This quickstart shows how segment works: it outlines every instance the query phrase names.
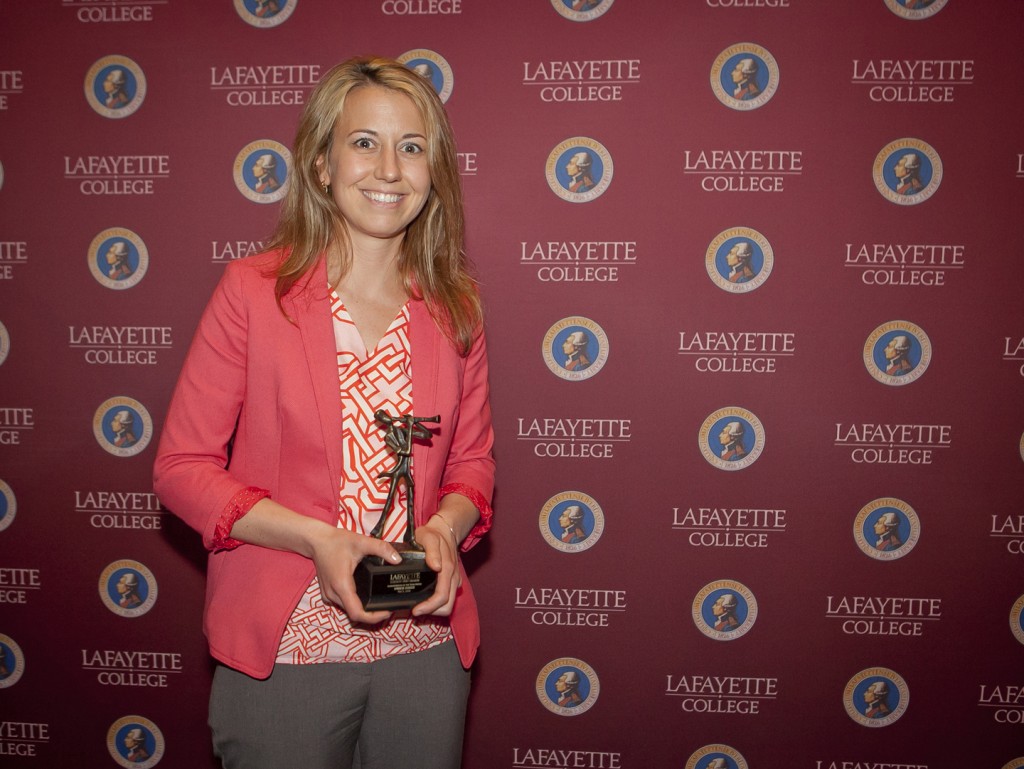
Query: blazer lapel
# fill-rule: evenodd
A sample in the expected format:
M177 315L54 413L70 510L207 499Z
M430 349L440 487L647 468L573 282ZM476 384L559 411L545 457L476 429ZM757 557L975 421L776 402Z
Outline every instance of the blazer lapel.
M327 459L327 469L332 484L335 488L341 476L341 442L342 420L337 358L325 263L322 258L309 275L286 296L283 303L287 312L296 323L300 332Z
M409 333L412 363L414 414L421 417L431 416L439 413L437 398L439 363L439 334L424 301L410 300L410 328ZM416 512L418 524L423 524L422 512L425 501L424 494L436 494L436 489L432 489L427 485L419 486L418 480L424 479L432 443L416 441L413 451L413 473L418 485ZM442 424L440 430L450 430L451 426Z

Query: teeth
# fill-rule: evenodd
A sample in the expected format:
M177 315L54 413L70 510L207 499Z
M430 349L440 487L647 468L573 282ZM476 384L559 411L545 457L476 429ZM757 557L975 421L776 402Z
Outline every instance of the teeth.
M364 194L372 200L381 203L397 203L401 198L401 196L397 194L389 194L373 192L365 192Z

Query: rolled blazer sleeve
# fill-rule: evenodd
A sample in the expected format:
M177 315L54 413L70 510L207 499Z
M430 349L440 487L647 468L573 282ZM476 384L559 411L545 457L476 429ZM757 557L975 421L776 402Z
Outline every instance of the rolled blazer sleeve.
M229 445L237 423L246 389L248 323L241 271L233 264L228 266L202 316L175 389L163 428L154 469L154 488L162 503L202 535L204 545L211 549L217 544L216 527L225 511L245 497L251 486L228 471Z
M481 518L463 542L460 549L469 550L490 529L492 518L491 502L493 491L495 464L493 458L493 432L489 397L488 364L485 335L481 331L463 362L462 396L459 404L458 419L442 477L440 493L460 493L469 498L479 510Z

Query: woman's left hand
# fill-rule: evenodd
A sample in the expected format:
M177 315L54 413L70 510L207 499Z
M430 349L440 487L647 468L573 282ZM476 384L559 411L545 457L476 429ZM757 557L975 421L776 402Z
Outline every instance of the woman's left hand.
M449 616L453 609L457 592L461 584L461 573L459 568L458 545L455 534L444 521L433 515L424 525L416 528L416 539L426 552L426 564L437 573L437 581L433 595L412 608L411 612L413 616L435 615L440 616Z

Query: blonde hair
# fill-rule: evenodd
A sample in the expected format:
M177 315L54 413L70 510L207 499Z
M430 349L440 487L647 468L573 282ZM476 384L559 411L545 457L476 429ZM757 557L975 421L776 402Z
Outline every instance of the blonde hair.
M374 86L405 94L412 100L423 118L427 133L426 152L432 188L423 209L407 229L397 267L409 296L425 301L436 324L463 356L467 354L482 325L482 311L478 291L463 250L464 232L463 200L452 129L442 103L428 80L398 62L381 57L353 58L329 69L313 92L301 115L293 149L294 170L276 228L268 244L268 249L281 249L285 256L274 271L278 304L300 279L307 275L332 243L339 246L342 274L348 271L350 257L346 225L330 195L323 193L316 160L330 152L336 120L343 110L346 98L355 88Z

